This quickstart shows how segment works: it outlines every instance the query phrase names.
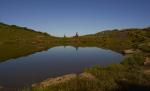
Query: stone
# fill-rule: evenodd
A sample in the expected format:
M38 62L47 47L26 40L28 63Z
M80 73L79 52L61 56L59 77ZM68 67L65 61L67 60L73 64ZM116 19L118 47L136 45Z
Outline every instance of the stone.
M127 54L132 54L136 52L136 50L134 49L127 49L129 50L124 50L124 53Z
M144 64L145 65L150 65L150 58L148 57L146 57Z
M80 76L81 77L91 79L95 79L95 78L92 74L84 72L85 73L81 73Z
M45 87L50 86L56 84L62 83L70 80L77 77L77 75L75 74L68 74L66 75L54 78L50 78L43 81L39 83L32 84L32 87Z

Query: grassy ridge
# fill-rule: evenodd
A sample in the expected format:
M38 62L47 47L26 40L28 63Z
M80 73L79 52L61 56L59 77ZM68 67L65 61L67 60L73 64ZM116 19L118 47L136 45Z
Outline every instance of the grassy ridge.
M11 58L15 58L21 56L27 55L32 53L38 51L44 50L50 47L56 43L57 39L56 37L51 36L46 33L38 32L35 31L24 27L20 27L15 25L8 25L1 23L0 24L0 60L6 60Z
M149 47L150 45L150 28L146 28L144 29L132 29L116 30L110 30L101 32L94 34L82 36L69 38L64 38L63 42L67 44L77 45L82 46L90 45L91 46L98 46L111 49L119 51L117 50L123 50L131 48L140 49L144 51L150 52L148 51L150 51Z

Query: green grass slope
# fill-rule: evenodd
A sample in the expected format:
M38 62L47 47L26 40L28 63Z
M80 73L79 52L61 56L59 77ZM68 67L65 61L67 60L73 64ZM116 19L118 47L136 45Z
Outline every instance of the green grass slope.
M57 38L49 35L47 33L37 32L33 30L23 27L21 27L14 25L8 25L1 23L0 24L0 60L6 60L10 58L15 58L21 56L27 55L37 51L40 51L46 49L50 47L50 45L55 44L53 43L57 41Z

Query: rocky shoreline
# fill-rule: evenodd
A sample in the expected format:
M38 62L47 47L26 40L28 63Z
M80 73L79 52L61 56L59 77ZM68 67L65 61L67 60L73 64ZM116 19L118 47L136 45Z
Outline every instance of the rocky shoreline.
M84 73L79 74L79 75L74 73L70 74L65 74L67 75L60 76L53 78L49 78L41 82L33 84L32 85L33 89L35 87L47 87L52 85L56 85L60 83L63 83L70 80L74 79L78 77L91 79L95 79L95 78L92 74L84 72Z

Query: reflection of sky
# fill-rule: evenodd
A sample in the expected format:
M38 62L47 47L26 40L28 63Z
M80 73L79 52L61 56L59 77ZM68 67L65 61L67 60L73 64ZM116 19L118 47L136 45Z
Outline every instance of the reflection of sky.
M64 47L62 46L58 46L60 47L55 47L50 49L47 51L39 52L25 57L21 57L17 59L13 59L5 62L0 63L0 83L1 85L12 86L21 86L27 84L29 84L33 82L42 80L50 77L62 75L70 73L81 72L86 68L94 65L99 64L102 66L106 66L106 65L114 63L120 63L118 62L122 61L123 57L121 54L108 50L106 50L94 47L89 47L83 48L79 47L77 51L76 48L69 46Z
M32 28L36 30L40 30L58 36L62 36L65 34L71 36L69 35L74 35L75 32L79 32L79 34L95 33L95 32L106 29L118 28L139 27L145 27L150 26L150 17L149 19L150 14L149 9L150 11L150 0L0 0L0 22L4 22L10 24L14 24L28 27Z

